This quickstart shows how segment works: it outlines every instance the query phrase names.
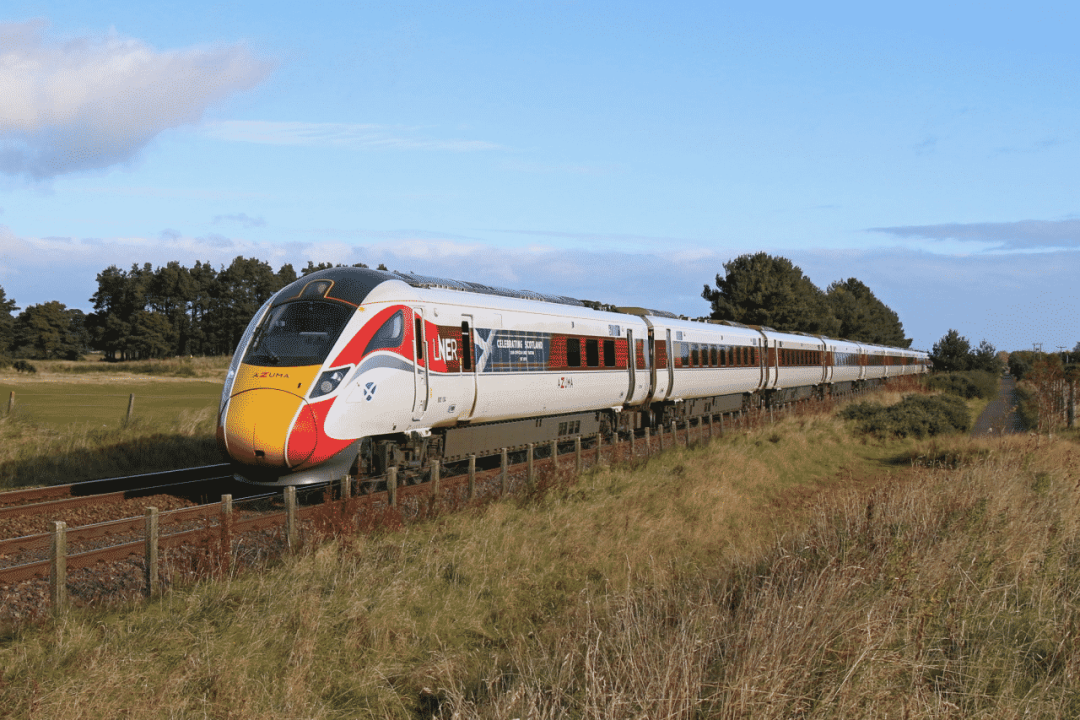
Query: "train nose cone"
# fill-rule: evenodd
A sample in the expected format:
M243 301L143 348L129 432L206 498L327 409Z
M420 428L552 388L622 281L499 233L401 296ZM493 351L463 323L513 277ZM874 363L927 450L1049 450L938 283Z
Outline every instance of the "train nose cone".
M235 460L252 465L266 467L297 467L313 454L317 441L317 426L315 416L304 399L290 392L275 389L261 388L236 393L230 400L222 424L227 451Z

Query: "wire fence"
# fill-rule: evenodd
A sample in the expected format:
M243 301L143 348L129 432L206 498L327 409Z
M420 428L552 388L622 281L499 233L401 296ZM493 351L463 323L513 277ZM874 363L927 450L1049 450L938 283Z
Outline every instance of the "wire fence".
M168 394L138 393L32 392L11 390L8 394L5 414L9 416L15 413L39 420L108 420L130 422L136 415L157 417L172 415L185 411L214 410L220 398L219 394L196 394L186 393Z

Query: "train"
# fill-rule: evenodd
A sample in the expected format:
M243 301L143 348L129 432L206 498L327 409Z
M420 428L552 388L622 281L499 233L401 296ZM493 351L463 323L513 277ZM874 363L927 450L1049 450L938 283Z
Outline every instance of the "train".
M271 487L332 482L344 476L375 477L392 467L414 473L435 460L445 462L597 434L611 438L658 426L858 390L900 376L928 372L929 356L923 352L720 321L693 321L667 312L635 307L613 308L565 297L414 274L343 266L306 275L275 293L252 317L230 363L218 409L217 440L240 480Z

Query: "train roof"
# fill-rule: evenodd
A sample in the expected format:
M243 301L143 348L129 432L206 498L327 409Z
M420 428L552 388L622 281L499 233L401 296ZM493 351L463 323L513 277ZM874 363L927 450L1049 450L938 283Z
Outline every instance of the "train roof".
M440 288L489 295L539 301L579 307L587 307L583 301L561 295L547 294L526 290L516 290L465 281L406 273L351 267L337 267L318 271L300 278L282 290L274 303L279 304L293 300L320 298L342 302L356 306L361 305L375 287L387 281L398 280L417 288Z

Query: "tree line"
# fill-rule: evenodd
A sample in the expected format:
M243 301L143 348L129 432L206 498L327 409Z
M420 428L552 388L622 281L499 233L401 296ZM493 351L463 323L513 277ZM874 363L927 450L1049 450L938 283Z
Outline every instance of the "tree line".
M712 305L711 319L730 320L749 325L767 326L779 331L811 333L861 342L905 348L910 347L911 339L905 337L903 326L897 314L880 301L865 284L854 278L833 282L824 292L805 276L799 267L786 258L759 253L740 256L724 264L725 275L716 275L716 287L705 286L701 296Z
M88 349L100 350L110 360L131 360L183 355L220 355L232 353L252 316L274 293L300 277L334 265L310 262L299 273L288 263L275 270L266 262L252 258L236 257L229 266L216 269L208 263L197 262L190 269L175 261L155 269L149 263L125 271L114 265L97 274L98 291L92 296L93 311L88 314L55 301L27 307L16 315L19 309L0 287L0 354L20 358L49 359L77 359Z

